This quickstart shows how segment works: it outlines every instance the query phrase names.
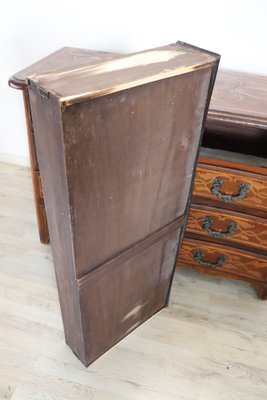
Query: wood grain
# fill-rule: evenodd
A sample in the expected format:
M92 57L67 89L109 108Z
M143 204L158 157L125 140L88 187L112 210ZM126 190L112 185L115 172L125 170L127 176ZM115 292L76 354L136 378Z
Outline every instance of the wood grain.
M194 71L195 64L199 62L198 50L189 48L187 61L193 57L191 73L182 73L181 60L176 58L177 75L138 86L136 80L131 90L119 91L89 100L81 97L81 101L62 108L59 98L50 93L47 97L43 87L38 87L33 80L28 81L34 131L36 135L36 144L47 214L67 343L86 366L166 304L174 269L174 254L179 245L184 226L200 140L217 67L204 62L206 52L203 52L202 67ZM148 247L145 253L142 246L158 234L162 234L162 242L154 256ZM147 293L146 304L141 313L137 312L134 325L129 317L143 301ZM151 59L152 71L161 71L161 63L155 67L155 54L152 50L148 55ZM155 285L155 274L148 275L146 268L153 265L157 271L158 285ZM99 273L102 277L99 288L95 291L96 283L90 284ZM133 69L126 67L121 79L129 79ZM170 236L171 224L177 224L176 236ZM112 300L108 292L111 280L116 290L112 290ZM87 279L88 287L81 289L80 282ZM70 69L73 85L79 87ZM101 316L95 314L95 309L101 307ZM143 68L143 77L147 77L148 68ZM127 260L121 259L123 255L129 255ZM146 292L142 280L150 290ZM137 67L139 78L142 68ZM121 263L115 265L118 256ZM189 46L183 45L184 53ZM135 248L136 254L128 253ZM95 77L97 86L100 77ZM128 288L130 281L134 288ZM143 254L142 264L139 253ZM125 318L126 323L118 323Z
M233 124L233 120L240 118L246 120L246 117L250 122L253 118L259 124L265 126L265 130L267 127L267 116L266 112L267 108L267 76L255 75L241 72L229 71L219 71L217 80L214 89L212 99L210 105L208 117L208 123L216 117L218 118L225 119ZM227 119L225 117L227 113Z
M36 74L42 74L54 72L67 66L77 68L83 66L84 64L88 65L90 63L94 64L107 59L112 59L120 56L113 53L69 47L63 47L55 52L50 54L46 57L42 59L22 70L14 74L9 80L9 85L16 88L20 89L27 88L27 84L26 80L28 79L29 75Z
M214 269L217 276L220 277L220 271L240 275L241 279L244 277L250 278L267 283L267 257L259 254L238 249L223 245L192 239L186 238L183 242L177 263L177 267L192 267L206 274L207 269L198 265L198 264L194 259L195 252L199 250L204 253L203 260L214 264L220 255L226 256L226 261L224 265Z
M211 68L217 65L219 59L218 55L186 44L178 41L177 43L120 57L113 60L106 61L93 66L68 67L46 74L29 74L28 77L39 87L47 93L51 93L58 98L62 107L68 106L74 103L99 97L136 87L142 85L203 69Z
M206 125L206 129L203 138L203 146L207 147L223 149L252 155L266 157L267 135L266 137L267 123L267 76L258 76L239 72L227 71L221 71L216 84L214 90Z
M262 253L267 253L266 242L267 244L267 220L253 216L235 212L198 205L192 204L190 210L186 231L186 235L189 236L196 235L205 240L220 243L229 244L234 246L238 246L242 245L243 248L252 249L258 249ZM209 235L203 228L204 220L207 217L212 218L213 222L211 228L213 231L225 233L229 228L229 224L233 223L237 223L237 229L233 236L228 236L223 239L215 239L214 236Z
M66 166L68 171L70 206L75 211L72 216L74 252L77 263L76 272L79 277L100 265L121 251L143 239L185 213L194 170L194 165L200 138L195 132L200 132L204 115L205 104L200 97L188 95L192 89L204 95L208 90L210 79L210 70L200 70L191 75L180 76L134 88L130 91L115 93L112 97L108 96L67 108L62 115L65 134ZM90 238L88 242L83 241L85 237ZM98 249L101 242L101 253ZM120 109L120 119L117 113Z
M267 208L267 190L266 192L267 179L267 175L260 175L233 169L207 165L199 164L197 170L195 179L193 196L196 198L193 202L198 202L197 198L205 199L207 205L211 204L210 201L214 201L222 207L232 209L237 211L243 207L242 210L247 209L251 214L251 210L258 210L266 212ZM225 203L221 200L217 199L211 192L214 179L218 177L221 178L224 183L221 189L221 193L236 195L238 194L240 185L243 183L249 184L249 191L245 199L232 203Z

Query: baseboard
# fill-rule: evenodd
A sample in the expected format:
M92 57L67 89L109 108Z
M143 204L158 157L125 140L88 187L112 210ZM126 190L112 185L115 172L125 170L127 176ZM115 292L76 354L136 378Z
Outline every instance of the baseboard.
M25 157L13 155L10 154L0 153L0 162L1 162L18 165L23 166L30 167L30 162L28 157Z

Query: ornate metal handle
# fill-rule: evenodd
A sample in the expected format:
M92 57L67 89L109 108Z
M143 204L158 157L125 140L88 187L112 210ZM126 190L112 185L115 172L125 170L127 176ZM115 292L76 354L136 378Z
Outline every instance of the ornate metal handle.
M238 224L234 222L229 223L227 227L227 231L226 232L222 232L216 231L211 229L211 225L213 224L213 219L210 217L205 217L203 220L204 224L203 222L202 229L205 231L211 236L217 238L225 238L234 235L238 227Z
M227 259L227 257L223 255L220 255L217 259L216 263L212 263L204 261L201 259L204 257L205 253L199 250L197 250L194 255L194 261L196 262L203 267L207 269L214 269L220 267L222 267L225 263Z
M221 194L220 190L224 183L222 179L218 177L217 177L213 180L212 184L211 193L213 194L219 199L227 203L230 203L245 199L249 190L249 185L246 183L242 183L239 188L239 193L236 195Z

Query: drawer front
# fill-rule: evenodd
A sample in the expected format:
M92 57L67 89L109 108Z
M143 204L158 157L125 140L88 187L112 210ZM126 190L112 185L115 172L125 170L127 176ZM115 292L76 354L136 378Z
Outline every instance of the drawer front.
M267 210L267 176L255 174L237 170L211 166L202 164L199 164L197 170L195 180L193 196L204 198L208 200L215 201L222 206L226 205L238 210L238 207L245 207L249 209Z
M177 267L189 267L197 269L201 272L210 271L222 271L237 274L259 280L267 280L267 257L257 255L256 253L239 250L226 246L190 239L184 239L177 262Z
M195 234L203 236L204 239L212 241L215 239L220 239L233 244L241 244L244 246L259 249L263 252L267 252L267 220L260 218L239 213L197 205L192 205L190 211L186 231L187 234Z

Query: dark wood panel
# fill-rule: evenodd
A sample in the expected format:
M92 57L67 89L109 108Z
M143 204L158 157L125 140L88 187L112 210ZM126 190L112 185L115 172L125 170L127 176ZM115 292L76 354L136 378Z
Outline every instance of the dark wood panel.
M34 128L41 176L43 187L52 252L54 261L62 315L63 319L65 335L67 341L75 353L81 358L83 357L82 327L80 316L79 299L78 290L76 284L76 276L73 263L73 254L72 237L70 221L70 211L68 197L67 180L65 166L64 147L61 129L61 113L60 108L56 99L51 97L49 100L37 94L34 89L30 89L29 91Z
M74 252L77 263L76 271L79 277L115 255L120 251L139 241L185 213L193 174L193 169L200 138L194 133L201 130L205 108L202 96L207 96L210 79L210 70L201 70L191 74L145 85L91 101L68 107L63 111L63 124L68 174L71 209L76 210L72 214L72 224L74 228ZM201 96L189 96L190 92L201 93ZM91 238L88 242L82 239L86 237ZM118 109L121 115L118 119ZM101 242L101 252L98 251Z
M127 90L84 101L63 107L58 97L37 86L33 80L28 80L33 123L47 215L67 343L82 361L87 365L125 335L166 304L173 272L175 253L182 234L195 167L195 163L219 57L214 56L214 68L203 61L203 66L195 71L193 62L192 68L181 73L182 65L177 76L133 87ZM136 321L127 316L145 301L142 311L136 313ZM151 241L160 236L161 245ZM185 44L184 52L189 48ZM153 64L155 59L151 51ZM127 67L125 73L129 77Z
M81 306L81 314L85 347L84 363L88 365L133 330L166 305L169 291L171 278L174 270L178 244L182 233L183 219L171 226L138 245L85 276L78 281Z

